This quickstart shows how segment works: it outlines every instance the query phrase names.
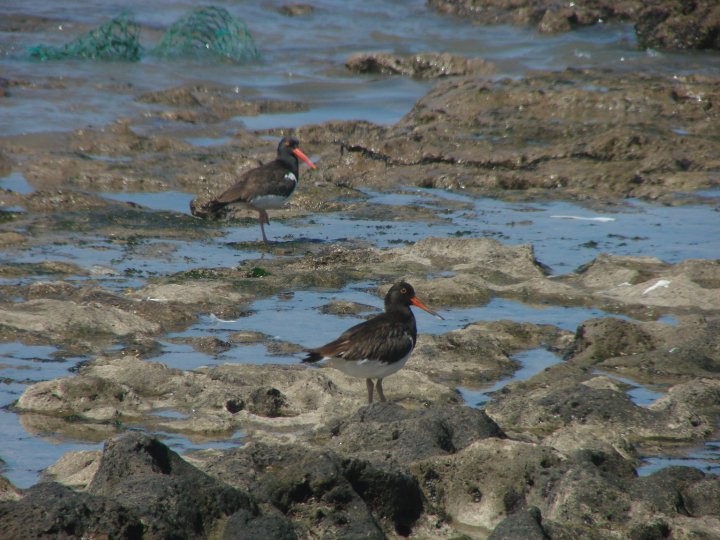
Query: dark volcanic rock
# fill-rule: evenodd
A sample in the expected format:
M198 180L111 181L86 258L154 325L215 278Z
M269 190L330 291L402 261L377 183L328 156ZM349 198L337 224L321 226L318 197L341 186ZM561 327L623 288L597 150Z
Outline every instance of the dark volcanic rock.
M343 473L355 491L361 496L373 513L389 520L394 524L396 532L404 536L410 534L412 526L419 517L423 510L423 498L416 479L410 475L397 471L390 471L377 468L366 461L355 459L343 461L344 468Z
M269 387L260 387L253 391L250 396L250 402L247 409L254 414L261 416L274 417L280 416L288 404L287 399L280 391L275 388Z
M275 514L261 514L255 501L247 494L202 472L185 461L158 440L139 433L131 433L106 443L99 468L86 492L78 492L54 482L41 483L24 492L21 499L0 502L0 538L128 538L206 538L212 534L224 533L226 538L248 539L269 537L262 534L272 531L272 538L295 539L293 527L283 516Z
M126 538L141 538L145 529L142 519L138 513L119 502L85 493L78 493L62 485L52 482L38 484L27 490L21 500L0 502L0 537L4 540L27 538L86 538L93 537Z
M297 537L291 522L287 519L280 515L255 516L250 512L246 510L242 510L230 516L225 526L223 539L228 540L264 540L268 539L279 540L295 540Z
M559 387L549 392L530 406L529 401L524 400L514 404L508 399L508 394L504 394L500 402L492 406L493 415L499 415L504 422L513 423L524 417L524 422L530 423L538 430L551 430L576 423L583 424L595 423L625 425L648 425L659 421L660 414L635 406L627 395L612 389L594 388L584 384L577 384L572 386Z
M488 540L515 540L521 538L525 540L545 540L550 538L542 527L542 517L540 511L535 506L526 510L515 512L509 516L498 525L488 537Z
M385 538L384 528L407 536L423 510L423 498L418 484L414 477L397 469L381 468L367 461L354 458L344 458L331 451L317 451L294 445L272 446L256 443L238 449L220 453L211 457L201 455L195 456L203 462L202 467L210 474L222 478L229 483L252 493L261 505L268 505L292 518L299 536L303 536L302 530L323 538L325 534L335 538Z
M330 433L339 452L362 457L381 463L405 464L432 456L456 453L476 440L491 437L504 438L504 434L501 429L484 411L463 406L431 406L425 409L409 410L390 402L365 406L343 421Z
M242 509L256 517L258 511L254 501L246 494L205 474L185 461L158 440L139 433L131 433L106 443L100 466L88 490L90 494L118 501L141 517L147 528L147 534L151 537L182 537L189 538L206 535L219 519L233 514Z
M614 318L603 318L585 321L577 329L576 338L569 356L577 360L583 360L588 363L595 363L616 356L646 352L655 348L652 337L639 326L628 321Z
M631 498L628 492L628 488L636 478L635 471L631 465L616 454L595 451L591 452L582 451L575 454L562 467L558 467L550 474L549 481L544 487L547 491L547 499L557 502L552 510L552 518L558 521L573 524L581 523L590 528L607 528L615 524L626 524L629 520L629 513L631 506ZM561 475L557 474L564 469Z
M679 0L668 0L651 2L639 12L635 28L640 46L644 48L671 49L720 49L720 5L714 0L698 0L691 2Z
M641 478L633 485L632 494L649 502L656 511L666 513L680 513L686 515L691 515L690 511L686 506L686 494L689 487L705 478L705 474L697 469L686 467L668 467L658 471L651 475Z

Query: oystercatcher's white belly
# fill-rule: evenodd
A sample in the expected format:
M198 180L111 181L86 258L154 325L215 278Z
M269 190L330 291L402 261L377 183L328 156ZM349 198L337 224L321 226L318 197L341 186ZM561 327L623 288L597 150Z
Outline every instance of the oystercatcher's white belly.
M386 363L375 360L368 360L350 361L339 358L327 358L327 364L341 371L350 376L367 379L384 378L400 370L405 364L410 355L410 353L403 358L393 363Z
M277 209L282 207L287 200L287 197L282 196L270 195L265 195L263 196L259 196L252 199L251 203L253 207L266 210L271 209Z

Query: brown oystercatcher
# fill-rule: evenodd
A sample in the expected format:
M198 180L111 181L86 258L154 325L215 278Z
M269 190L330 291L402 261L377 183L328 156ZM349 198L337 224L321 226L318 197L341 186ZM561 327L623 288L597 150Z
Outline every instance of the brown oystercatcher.
M213 217L225 206L236 203L255 210L260 214L258 218L264 242L268 242L264 229L264 224L269 224L267 210L280 208L296 188L299 178L299 159L303 160L310 168L316 168L315 164L300 150L298 140L291 137L284 137L279 143L275 160L245 172L237 182L217 197L209 201L199 210L191 206L192 214Z
M416 299L414 288L403 280L391 287L385 298L385 312L348 329L337 339L320 347L307 350L308 356L301 361L305 363L327 360L329 365L342 371L348 375L366 379L368 394L368 403L372 403L375 387L381 402L386 401L382 386L382 379L396 372L404 366L415 345L417 337L416 321L409 306L414 305L441 319L443 318ZM372 379L377 379L375 386Z

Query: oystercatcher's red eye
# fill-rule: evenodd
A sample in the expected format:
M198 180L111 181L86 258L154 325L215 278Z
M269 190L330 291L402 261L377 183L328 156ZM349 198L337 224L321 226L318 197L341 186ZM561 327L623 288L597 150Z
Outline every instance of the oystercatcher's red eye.
M406 288L402 288L401 290L401 294L407 294L407 290Z

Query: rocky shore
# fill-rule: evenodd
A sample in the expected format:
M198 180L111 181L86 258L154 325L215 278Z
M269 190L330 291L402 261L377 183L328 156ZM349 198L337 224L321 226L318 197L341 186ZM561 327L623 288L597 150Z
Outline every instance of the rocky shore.
M305 538L680 539L717 538L720 530L720 478L696 468L675 465L641 477L636 472L643 458L680 454L717 438L720 419L720 261L710 258L671 263L655 258L603 254L575 271L551 276L530 245L512 245L482 237L441 238L430 234L412 243L381 249L354 238L325 244L302 239L257 247L273 257L152 277L137 287L113 291L92 278L104 269L59 262L3 263L0 306L0 341L55 345L61 357L88 356L72 376L30 384L12 408L29 434L61 433L83 440L105 441L103 451L69 453L46 471L42 482L26 490L0 481L0 538ZM432 90L395 126L346 121L304 126L293 132L323 165L304 174L296 193L277 219L344 211L349 218L381 217L388 210L369 207L360 187L393 193L404 186L431 187L514 201L571 200L596 208L616 206L627 196L670 205L717 203L693 192L718 186L720 78L577 70L531 73L519 80L487 78L493 67L440 54L417 59L360 56L348 60L348 68L440 78ZM65 134L2 137L1 170L20 170L36 190L29 194L1 190L3 212L0 243L4 248L49 245L91 232L111 244L142 247L142 239L189 240L221 234L220 224L108 200L93 194L119 187L129 191L183 190L203 200L229 184L235 174L273 156L263 135L285 135L287 129L237 133L227 145L198 149L182 140L182 122L210 123L243 111L302 110L304 104L247 99L229 87L195 85L137 96L164 109L157 114L178 124L178 131L137 135L133 118ZM586 320L573 333L553 325L505 320L472 323L442 335L422 334L408 365L385 383L388 402L365 405L365 384L333 370L295 365L226 364L181 371L155 361L160 339L194 324L203 313L239 318L254 301L287 291L340 288L352 282L378 282L378 298L399 278L408 278L426 302L439 310L482 305L497 297L535 305L598 308L614 315ZM543 347L558 354L558 362L527 380L506 385L482 408L467 407L456 388L485 388L517 371L516 353ZM151 434L168 432L199 439L243 431L246 443L235 449L197 451L180 456ZM247 343L262 343L289 357L301 351L301 344L273 341L269 335L239 332L226 342L207 337L185 338L184 343L211 354ZM627 380L663 388L663 396L644 406L630 399ZM432 210L398 205L392 209L402 219L437 220ZM365 314L369 306L330 304L325 309ZM228 218L243 219L251 214L237 209ZM159 416L158 410L178 411L178 416Z
M672 453L713 438L720 418L718 366L720 289L718 261L688 261L670 266L654 259L604 256L569 276L546 277L529 246L505 246L493 240L427 238L407 247L385 250L322 246L317 254L277 258L263 284L266 295L286 284L393 275L400 269L417 276L445 270L453 276L422 279L417 286L435 306L483 303L495 295L546 304L599 306L633 318L588 319L573 335L554 326L504 321L477 323L437 337L421 336L411 363L388 381L389 402L366 406L364 385L333 370L275 365L226 365L182 371L151 361L153 339L211 305L228 308L248 300L228 293L249 290L243 269L218 269L216 276L161 278L125 297L48 283L25 301L0 311L4 328L39 341L66 341L68 348L78 347L77 327L87 336L111 335L136 344L113 355L104 353L82 366L74 376L30 385L14 407L29 433L68 432L77 437L106 441L104 452L69 454L47 472L47 481L21 493L7 485L0 515L11 531L108 533L122 536L142 526L150 538L168 534L256 538L254 531L276 526L282 537L406 536L431 537L452 535L518 537L517 527L531 528L535 538L620 537L709 536L720 524L715 501L720 494L718 478L686 467L671 467L640 479L635 472L640 457ZM540 346L560 352L565 359L526 381L508 385L483 409L467 408L453 389L458 385L479 387L517 370L512 353ZM150 435L123 434L125 424L198 437L244 429L249 443L233 451L204 451L180 457ZM635 405L621 379L668 386L667 394L647 407ZM47 509L44 500L62 494L66 503ZM183 411L181 418L157 417L155 410ZM676 326L656 321L661 314L677 317ZM203 485L207 492L181 488L184 483ZM150 477L154 486L130 497ZM221 346L198 338L197 347ZM653 289L663 279L673 286ZM103 346L90 338L84 347ZM212 507L197 506L198 497Z
M566 32L574 29L618 21L634 23L638 43L641 47L665 50L705 49L720 49L718 34L720 27L720 10L714 0L700 0L689 3L663 0L632 0L621 2L610 0L586 0L574 2L557 2L548 0L429 0L428 5L439 12L472 20L480 24L504 24L533 25L542 33Z

